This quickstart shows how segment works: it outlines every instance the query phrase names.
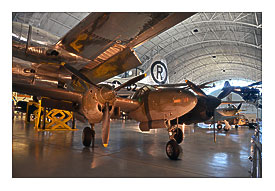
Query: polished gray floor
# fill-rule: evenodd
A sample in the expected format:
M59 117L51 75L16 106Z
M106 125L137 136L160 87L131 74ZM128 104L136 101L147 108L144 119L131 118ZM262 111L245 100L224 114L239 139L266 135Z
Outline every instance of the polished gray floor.
M184 126L184 139L181 145L182 149L182 154L179 160L173 161L168 159L165 152L165 147L168 140L168 135L166 129L151 130L151 133L141 133L138 128L138 123L134 121L129 121L113 120L111 123L110 139L108 148L104 148L101 143L100 124L96 125L96 132L95 149L82 147L81 138L82 130L86 125L80 122L77 122L78 131L53 131L37 132L34 128L34 123L25 124L23 119L19 118L15 118L13 122L13 142L12 173L13 177L193 177L250 177L249 171L252 163L248 160L251 145L250 139L254 131L245 127L241 127L237 129L232 129L228 132L220 131L217 135L217 142L213 143L213 129L188 126Z

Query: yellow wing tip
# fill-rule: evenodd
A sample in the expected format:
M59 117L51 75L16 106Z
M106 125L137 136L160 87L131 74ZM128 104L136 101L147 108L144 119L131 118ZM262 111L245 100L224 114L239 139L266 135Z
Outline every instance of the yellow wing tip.
M104 144L102 145L106 148L108 145L109 144Z
M146 75L148 74L144 73L144 77L148 76Z

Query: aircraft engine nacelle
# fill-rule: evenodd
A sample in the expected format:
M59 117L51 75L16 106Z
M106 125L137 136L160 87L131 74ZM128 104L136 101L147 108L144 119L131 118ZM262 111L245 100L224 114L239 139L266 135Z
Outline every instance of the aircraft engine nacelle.
M82 109L83 113L90 123L100 123L103 117L103 111L105 108L104 104L102 100L102 96L101 91L100 91L95 88L91 88L85 93L82 99ZM114 105L112 101L109 105L110 114L111 116L114 112Z
M149 131L151 129L163 128L167 128L167 125L165 120L156 120L152 121L140 122L139 127L141 131Z

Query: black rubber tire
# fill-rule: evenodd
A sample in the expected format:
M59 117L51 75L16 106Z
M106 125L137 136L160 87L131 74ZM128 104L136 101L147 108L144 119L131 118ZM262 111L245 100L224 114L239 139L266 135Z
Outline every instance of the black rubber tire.
M90 127L86 127L83 129L82 136L82 142L85 147L89 147L91 144L93 138L92 134L93 132L91 128Z
M235 129L238 129L238 125L235 125Z
M220 124L218 124L217 127L218 130L221 130L222 129L222 125Z
M225 128L224 127L224 131L226 131L226 132L230 130Z
M179 156L181 149L180 151L180 147L175 140L170 140L166 145L166 153L168 157L172 160L177 160Z
M183 140L183 133L181 129L179 128L177 129L176 129L174 133L175 133L174 138L179 145Z

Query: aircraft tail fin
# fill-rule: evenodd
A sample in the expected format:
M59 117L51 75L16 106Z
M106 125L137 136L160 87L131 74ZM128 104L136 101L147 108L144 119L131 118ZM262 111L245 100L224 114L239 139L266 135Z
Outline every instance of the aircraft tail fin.
M153 85L157 85L168 84L169 82L168 69L167 65L166 60L159 55L158 55L154 57L150 65L146 71L145 72L147 75L147 77L140 81L141 83Z
M230 83L228 82L230 81L225 81L224 86L224 88L229 87L231 87Z

